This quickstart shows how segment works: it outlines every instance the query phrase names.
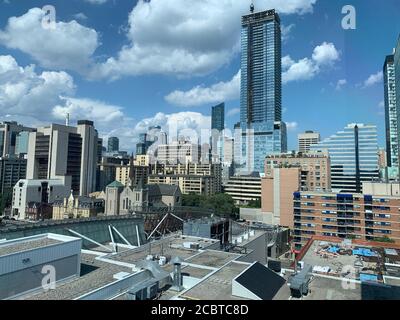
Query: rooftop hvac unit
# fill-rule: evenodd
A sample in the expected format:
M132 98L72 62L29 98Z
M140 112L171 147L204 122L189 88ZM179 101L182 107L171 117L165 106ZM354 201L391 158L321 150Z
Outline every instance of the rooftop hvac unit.
M127 299L130 300L138 300L136 301L151 300L155 298L156 298L159 288L159 283L153 279L145 282L141 284L139 284L128 291L127 295Z
M292 276L289 280L289 286L291 291L291 295L296 298L300 298L303 296L308 294L309 290L309 284L312 276L311 272L312 270L312 266L310 265L304 265L304 268L298 273Z
M251 237L255 236L255 232L256 231L252 230L250 232L250 237Z
M247 233L243 235L243 239L245 240L248 240L249 238L249 234Z
M243 238L241 236L237 238L237 243L239 244L243 242Z

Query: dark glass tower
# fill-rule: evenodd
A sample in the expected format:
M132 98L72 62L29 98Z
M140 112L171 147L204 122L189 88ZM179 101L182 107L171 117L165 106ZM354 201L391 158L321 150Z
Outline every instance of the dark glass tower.
M241 93L240 97L241 109L242 153L240 171L249 173L254 171L264 173L264 161L266 156L273 153L287 152L286 124L282 122L281 102L281 32L279 16L274 9L242 16L241 45Z
M119 139L116 137L110 137L108 140L108 152L118 152L119 150Z
M219 104L219 105L212 107L212 122L211 129L214 130L214 129L220 131L220 132L224 130L225 116L225 104L223 103Z

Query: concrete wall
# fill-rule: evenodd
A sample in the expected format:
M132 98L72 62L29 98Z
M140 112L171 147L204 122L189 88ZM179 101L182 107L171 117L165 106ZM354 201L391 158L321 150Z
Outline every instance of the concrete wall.
M363 185L363 193L368 195L385 196L399 196L400 194L400 184L398 183L382 183L364 182Z

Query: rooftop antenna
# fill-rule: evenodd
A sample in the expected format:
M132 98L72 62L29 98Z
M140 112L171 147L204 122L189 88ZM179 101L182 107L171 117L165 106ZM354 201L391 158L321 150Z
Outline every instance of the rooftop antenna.
M66 118L66 126L69 126L70 119L70 115L71 114L67 113Z
M253 13L254 13L255 8L253 2L252 2L250 6L250 12Z

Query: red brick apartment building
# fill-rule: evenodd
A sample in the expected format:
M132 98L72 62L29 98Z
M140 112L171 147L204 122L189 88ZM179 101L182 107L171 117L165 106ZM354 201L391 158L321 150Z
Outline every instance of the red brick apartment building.
M294 192L293 197L294 228L293 235L293 240L296 250L300 250L313 236L318 236L327 237L333 239L342 238L355 239L367 241L378 241L384 238L389 238L397 243L400 243L400 198L391 196L375 196L360 194L347 194L304 192Z

